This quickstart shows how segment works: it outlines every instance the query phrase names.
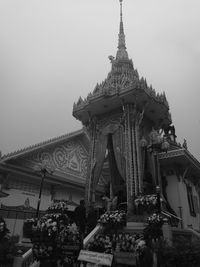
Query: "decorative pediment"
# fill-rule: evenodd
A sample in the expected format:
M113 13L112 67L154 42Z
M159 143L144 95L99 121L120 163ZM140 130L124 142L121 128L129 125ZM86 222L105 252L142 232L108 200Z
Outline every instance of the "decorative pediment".
M86 136L83 132L80 134L71 138L67 138L60 140L57 142L49 143L46 146L36 147L30 151L18 156L15 155L15 158L7 159L9 160L4 162L12 163L13 166L19 166L26 169L30 169L34 170L35 166L40 166L43 161L47 162L47 167L51 167L55 170L54 173L60 176L60 175L64 177L69 176L75 176L84 178L86 177L87 169L88 152L87 143L85 140Z
M87 167L88 152L87 151L84 147L81 141L77 139L78 140L70 140L58 145L59 146L49 147L48 149L41 151L37 151L33 153L24 159L25 160L31 162L32 165L36 165L41 163L42 159L48 162L55 170L56 171L58 171L62 173L78 175L79 176L86 177Z

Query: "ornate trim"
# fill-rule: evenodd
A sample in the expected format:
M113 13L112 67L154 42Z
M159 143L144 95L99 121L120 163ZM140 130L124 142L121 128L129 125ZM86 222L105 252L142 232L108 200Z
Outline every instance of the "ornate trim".
M158 157L160 160L165 159L176 157L183 156L185 155L184 151L186 150L184 149L179 149L177 150L173 150L166 152L168 153L163 152L158 154Z

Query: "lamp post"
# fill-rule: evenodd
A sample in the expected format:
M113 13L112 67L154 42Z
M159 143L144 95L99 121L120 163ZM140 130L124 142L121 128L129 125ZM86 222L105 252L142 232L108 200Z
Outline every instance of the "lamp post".
M140 142L141 147L150 150L153 154L154 159L155 177L156 188L157 206L157 212L160 213L161 211L160 193L162 185L160 180L159 169L158 153L161 152L167 152L167 151L169 148L169 144L166 139L167 138L160 136L162 135L155 130L153 128L149 135L149 145L147 141L147 140L143 137Z
M51 167L48 167L48 163L45 161L44 160L40 166L36 166L35 169L36 171L40 173L42 178L41 181L40 185L39 194L37 205L36 215L36 219L39 219L39 214L41 199L42 192L43 188L44 180L48 174L52 174L54 171L55 170Z
M162 186L160 177L159 166L158 153L161 152L167 152L167 151L169 148L169 144L166 139L166 138L161 136L157 131L153 129L149 135L149 146L148 143L144 137L142 138L140 143L141 147L145 148L149 150L153 153L154 163L155 173L156 193L156 206L157 214L160 214L161 212L161 203L160 198L161 190ZM157 260L157 266L160 267L161 265L161 261L160 246L159 241L160 243L160 238L158 238Z

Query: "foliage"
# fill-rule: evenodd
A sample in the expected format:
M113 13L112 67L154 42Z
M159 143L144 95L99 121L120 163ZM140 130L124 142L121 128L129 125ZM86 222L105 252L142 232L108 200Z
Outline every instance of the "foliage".
M4 264L8 266L11 265L12 265L13 257L15 253L15 245L18 241L19 240L19 236L16 236L10 237L8 227L7 229L6 223L2 217L0 219L0 265Z
M164 267L199 267L200 265L200 246L199 242L193 243L182 242L182 243L177 244L172 247L167 246L164 242L160 247L161 259L161 266Z

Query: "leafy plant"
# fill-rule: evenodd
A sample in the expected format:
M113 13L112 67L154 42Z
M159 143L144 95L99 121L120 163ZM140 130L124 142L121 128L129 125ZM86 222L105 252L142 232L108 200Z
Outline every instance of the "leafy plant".
M172 247L167 246L164 242L160 247L161 259L162 259L161 266L164 267L199 267L200 265L200 246L199 242L192 243L188 243L184 242L186 243L179 243L175 245Z

